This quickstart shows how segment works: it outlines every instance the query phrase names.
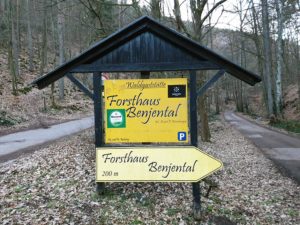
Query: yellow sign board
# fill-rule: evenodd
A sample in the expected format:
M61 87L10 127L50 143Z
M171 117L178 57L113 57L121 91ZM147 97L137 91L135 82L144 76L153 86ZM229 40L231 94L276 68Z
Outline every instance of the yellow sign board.
M170 142L175 143L179 142L188 143L188 110L187 97L188 93L187 86L187 78L180 78L178 79L144 79L122 80L106 80L104 93L105 103L105 143L130 143L153 142Z
M208 176L214 172L222 168L222 162L195 147L189 146L182 147L141 147L127 148L123 147L117 148L97 148L96 153L96 182L149 182L153 181L158 182L196 182Z

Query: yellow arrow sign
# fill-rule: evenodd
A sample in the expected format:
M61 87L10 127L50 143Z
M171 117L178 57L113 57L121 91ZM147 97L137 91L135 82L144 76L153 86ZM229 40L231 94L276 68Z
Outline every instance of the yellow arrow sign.
M96 159L96 181L99 182L161 182L196 182L208 176L214 172L222 168L222 162L195 147L189 146L185 146L183 147L149 147L119 148L97 148Z

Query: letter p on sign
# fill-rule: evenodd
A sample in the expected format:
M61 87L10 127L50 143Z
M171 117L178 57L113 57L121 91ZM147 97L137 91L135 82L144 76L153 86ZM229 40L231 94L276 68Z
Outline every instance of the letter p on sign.
M181 141L186 141L187 136L186 138L186 132L178 132L178 140Z

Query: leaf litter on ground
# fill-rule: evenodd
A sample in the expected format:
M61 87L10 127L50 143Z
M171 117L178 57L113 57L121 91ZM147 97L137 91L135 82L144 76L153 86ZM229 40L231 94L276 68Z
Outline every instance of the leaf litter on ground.
M85 131L80 134L60 140L31 154L24 155L14 160L0 164L0 221L4 224L181 224L290 224L299 224L299 186L292 180L282 175L272 162L263 155L258 149L221 119L211 122L212 140L208 143L199 142L199 148L224 162L224 169L207 178L209 181L201 182L203 218L201 222L193 220L192 207L192 187L190 183L107 183L105 193L100 196L95 193L95 164L94 133L92 129ZM209 193L208 197L204 197L209 187L209 183L217 184Z

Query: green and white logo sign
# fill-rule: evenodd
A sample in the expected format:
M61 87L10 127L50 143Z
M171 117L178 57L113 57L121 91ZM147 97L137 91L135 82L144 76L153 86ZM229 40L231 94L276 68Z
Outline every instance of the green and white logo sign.
M108 109L107 112L107 128L125 128L126 126L126 122L125 109Z

